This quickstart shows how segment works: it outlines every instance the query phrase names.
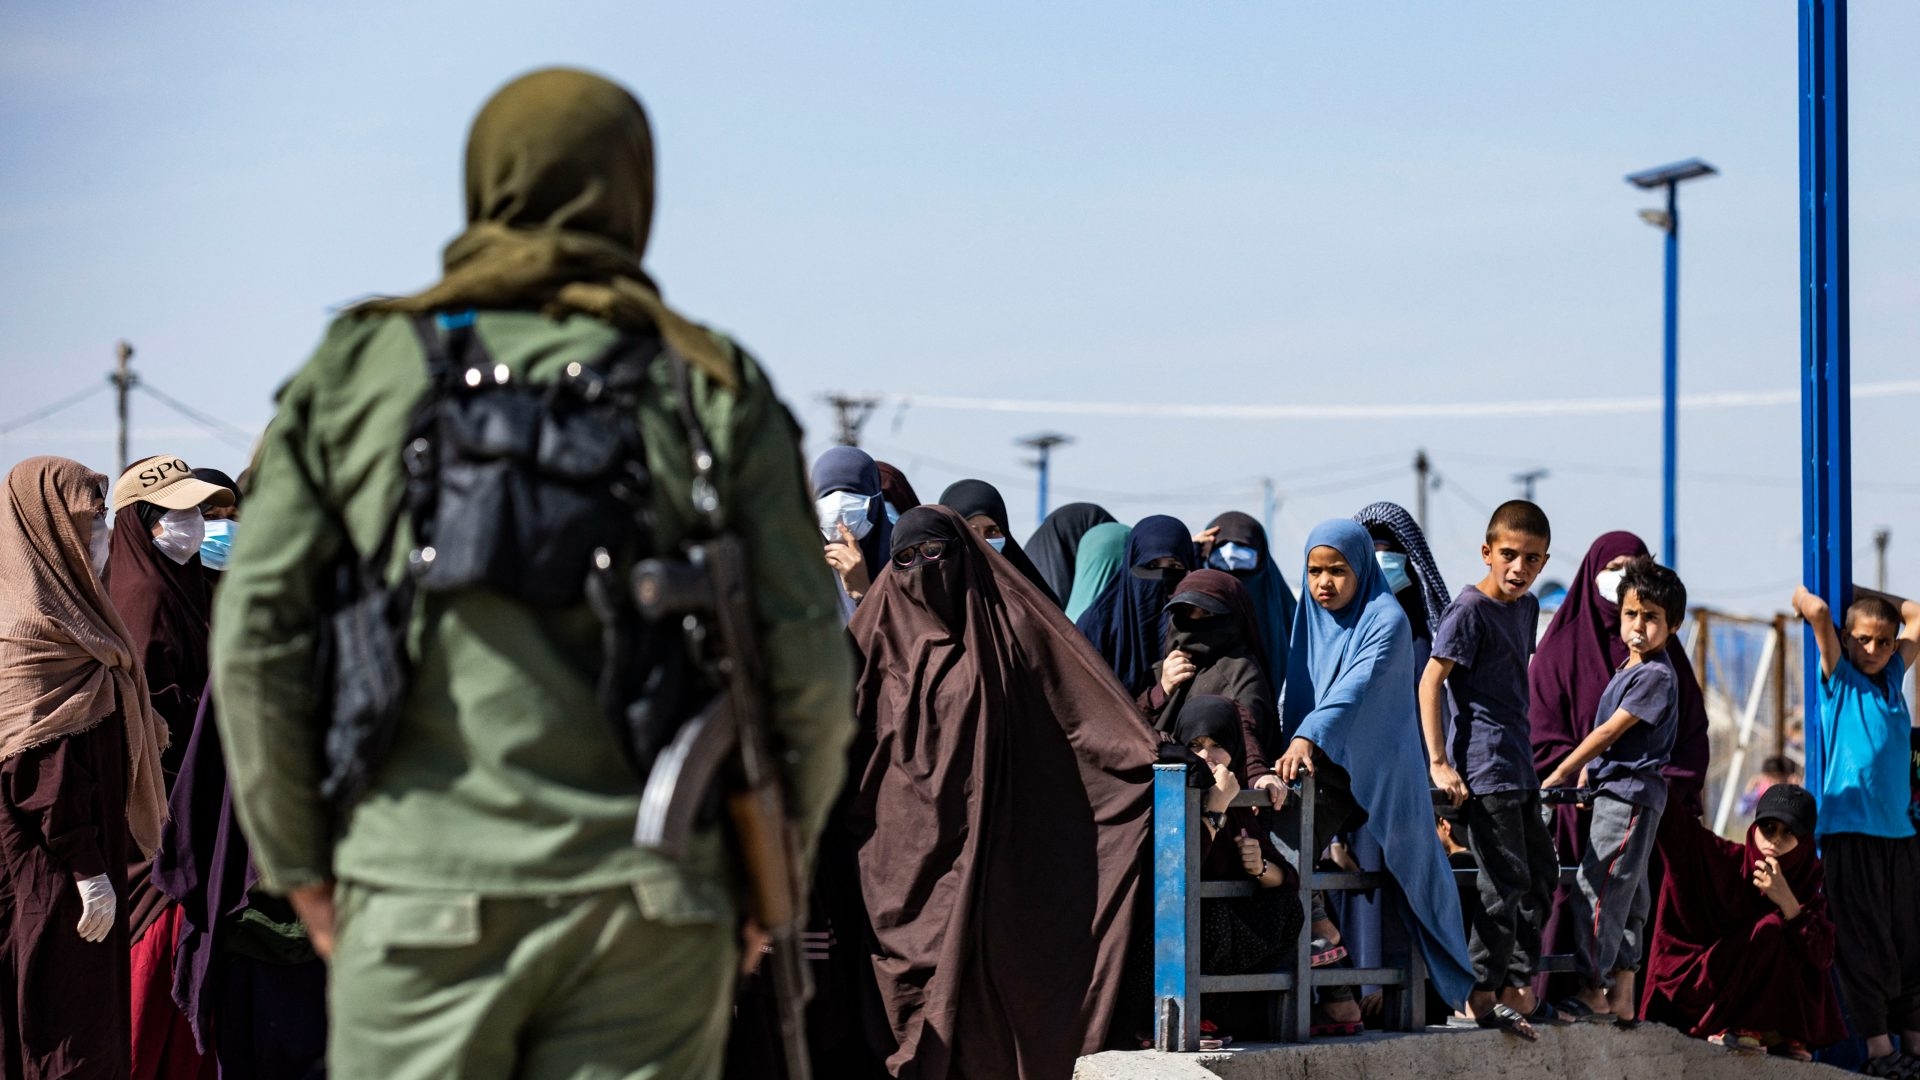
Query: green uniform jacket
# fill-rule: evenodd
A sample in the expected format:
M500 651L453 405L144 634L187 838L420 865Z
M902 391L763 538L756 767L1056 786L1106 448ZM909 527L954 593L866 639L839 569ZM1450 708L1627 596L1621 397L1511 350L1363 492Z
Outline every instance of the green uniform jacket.
M413 684L393 747L364 798L338 823L318 795L325 723L315 700L316 588L348 539L359 552L375 552L400 503L404 477L400 451L410 412L427 385L421 350L405 317L349 315L335 321L315 355L285 388L255 463L246 512L218 598L212 649L218 717L239 815L264 882L277 891L334 878L377 887L506 895L549 894L631 885L663 916L720 918L730 911L720 839L709 830L682 864L632 846L639 786L599 711L594 686L600 660L599 623L588 608L545 613L480 590L420 599L411 629ZM843 780L845 747L852 733L850 659L802 468L796 425L753 359L723 340L737 367L734 390L694 372L695 405L713 443L722 505L748 548L777 738L786 746L790 801L808 851ZM493 357L520 379L551 382L568 362L596 360L614 340L612 327L581 315L559 322L531 312L482 312L476 329ZM675 413L672 369L664 360L654 364L641 412L662 551L686 535L695 517L689 501L690 453ZM397 580L411 544L403 523L387 575Z

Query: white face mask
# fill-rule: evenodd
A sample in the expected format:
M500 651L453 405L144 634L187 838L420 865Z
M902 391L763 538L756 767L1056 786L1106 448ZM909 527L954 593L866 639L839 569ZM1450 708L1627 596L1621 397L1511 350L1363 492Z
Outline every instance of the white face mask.
M165 555L177 564L184 565L198 552L205 537L205 520L198 508L182 510L168 510L159 521L160 534L154 538L154 544Z
M1259 564L1259 554L1257 550L1249 546L1229 541L1218 545L1209 558L1209 567L1218 570L1230 572L1255 570Z
M104 515L95 520L89 547L90 561L96 576L104 579L110 548L111 530Z
M995 552L1003 553L1007 542L1007 538L1003 536L995 538L988 538L986 542Z
M1606 569L1596 574L1594 579L1596 588L1603 600L1608 603L1617 605L1619 601L1619 590L1624 577L1624 569Z
M873 528L868 516L869 505L873 496L847 492L834 492L816 499L820 530L828 542L839 542L841 538L838 527L843 523L856 541L864 539Z

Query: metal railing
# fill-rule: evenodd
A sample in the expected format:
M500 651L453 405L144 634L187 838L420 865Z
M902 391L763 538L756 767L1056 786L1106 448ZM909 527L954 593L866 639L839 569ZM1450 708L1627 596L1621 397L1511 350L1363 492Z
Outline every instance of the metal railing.
M1384 990L1387 1017L1397 1030L1416 1031L1425 1026L1426 966L1418 946L1407 937L1402 919L1383 919L1389 955L1394 955L1393 929L1399 929L1401 964L1379 968L1311 967L1311 910L1314 891L1380 889L1394 912L1405 907L1396 882L1387 872L1327 873L1314 870L1313 819L1314 782L1303 774L1277 818L1275 832L1300 854L1294 885L1303 914L1290 971L1234 975L1206 975L1200 971L1200 906L1203 900L1253 896L1255 883L1202 881L1200 873L1201 806L1205 790L1188 787L1186 765L1155 765L1153 890L1154 928L1155 1046L1162 1051L1199 1050L1201 994L1256 992L1274 994L1271 1016L1280 1040L1304 1043L1310 1035L1313 990L1321 987L1376 985ZM1230 804L1235 807L1270 806L1266 793L1243 791Z
M1211 976L1201 970L1201 907L1202 901L1254 896L1260 886L1250 881L1202 881L1200 813L1206 789L1188 787L1186 765L1164 764L1154 766L1153 844L1154 1026L1156 1050L1185 1052L1199 1050L1202 994L1261 993L1271 995L1269 1017L1274 1036L1285 1042L1306 1042L1310 1035L1314 989L1337 986L1381 986L1389 1027L1402 1031L1420 1031L1426 1024L1426 961L1409 928L1414 924L1398 883L1386 871L1320 872L1313 842L1314 780L1304 772L1290 790L1285 809L1273 814L1275 837L1298 854L1292 888L1297 892L1302 919L1291 963L1281 971ZM1400 962L1377 968L1311 966L1311 900L1314 891L1374 889L1387 899L1381 928L1385 955ZM1538 957L1537 970L1543 973L1574 971L1574 957L1557 954ZM1259 808L1271 805L1265 791L1241 791L1229 806ZM1570 882L1575 867L1561 867L1561 882ZM1456 876L1473 877L1476 870L1455 870Z

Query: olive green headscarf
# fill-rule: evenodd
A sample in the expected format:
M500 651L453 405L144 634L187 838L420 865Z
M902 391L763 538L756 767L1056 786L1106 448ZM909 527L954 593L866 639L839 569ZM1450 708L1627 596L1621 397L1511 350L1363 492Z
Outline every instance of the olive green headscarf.
M416 296L364 304L365 311L419 313L464 308L537 309L555 317L582 312L626 328L657 327L669 347L720 383L733 385L733 366L709 333L667 308L639 263L647 245L654 200L654 167L650 128L643 107L629 92L603 78L571 69L548 69L528 74L506 85L481 109L470 132L466 155L466 230L444 250L444 279Z

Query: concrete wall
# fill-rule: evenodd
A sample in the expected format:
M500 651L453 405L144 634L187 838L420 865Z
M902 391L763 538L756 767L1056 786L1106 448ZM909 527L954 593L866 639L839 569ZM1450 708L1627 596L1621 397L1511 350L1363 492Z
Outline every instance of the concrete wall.
M1074 1080L1344 1080L1528 1080L1548 1076L1564 1080L1778 1080L1836 1078L1845 1074L1832 1068L1761 1056L1732 1054L1657 1024L1624 1031L1608 1025L1578 1025L1543 1028L1539 1042L1529 1043L1498 1032L1440 1031L1419 1035L1376 1034L1353 1039L1326 1040L1307 1046L1252 1045L1218 1053L1180 1055L1149 1052L1109 1052L1081 1059Z

